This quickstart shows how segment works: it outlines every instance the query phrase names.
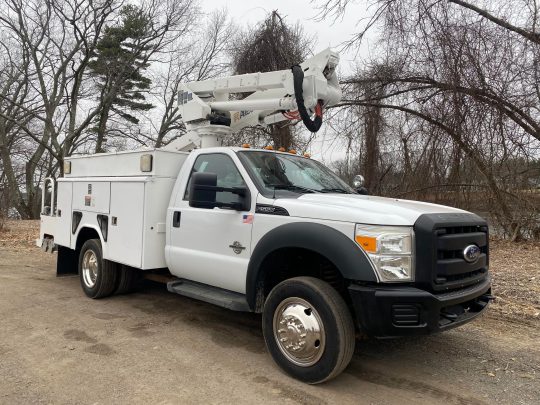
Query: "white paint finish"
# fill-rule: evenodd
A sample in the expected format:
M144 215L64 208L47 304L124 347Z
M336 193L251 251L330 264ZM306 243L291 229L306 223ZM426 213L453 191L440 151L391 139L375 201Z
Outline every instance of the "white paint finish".
M255 214L252 236L252 249L254 250L262 237L272 230L282 225L300 222L316 223L328 226L339 231L349 238L350 240L354 242L354 234L355 224L351 222L334 221L329 219L323 219L313 220L309 218L305 218L300 216L284 216L260 214ZM260 195L258 202L262 204L267 204L269 200ZM277 200L275 205L283 207L283 204L278 204Z
M58 182L57 185L58 192L57 197L57 213L60 212L61 214L57 219L58 224L56 232L54 235L55 243L62 246L69 246L71 242L72 204L72 196L73 186L71 183L63 182Z
M62 207L62 218L69 218L69 223L59 225L59 219L45 219L46 224L42 226L41 237L46 229L63 245L75 248L78 234L83 227L94 228L102 238L97 222L97 214L105 214L109 216L109 233L107 242L102 241L104 258L143 269L165 268L166 213L173 188L182 165L190 154L158 150L139 150L137 151L76 157L72 157L72 174L58 180L60 193L58 197L60 205L65 200L66 205ZM140 173L140 156L148 153L153 153L153 171L146 173ZM83 212L83 217L75 235L71 235L71 218L73 209ZM85 206L85 196L90 196L91 206ZM117 217L117 226L112 226L112 216ZM88 183L92 188L92 193L88 195ZM74 192L67 193L68 188ZM61 239L63 234L67 239Z
M161 223L162 222L158 223L157 224L157 233L161 233L165 234L166 232L166 226L165 222Z
M187 201L182 201L173 209L181 212L180 228L169 227L171 244L168 248L169 270L176 276L242 293L245 293L245 278L251 252L250 244L252 224L245 224L242 219L244 212L216 208L212 209L191 208ZM240 254L236 254L230 246L236 241L240 243L244 248Z
M111 185L111 208L110 212L107 244L109 253L107 259L120 263L139 268L142 262L143 242L144 199L145 187L145 182L113 182ZM112 227L111 222L111 216L117 217L117 225Z
M252 224L243 223L243 214L253 214L258 193L256 188L233 150L229 148L209 148L202 150L197 150L192 152L182 169L174 189L166 221L168 230L167 237L166 256L169 269L176 276L216 286L241 293L245 293L245 278L251 252L251 234ZM197 157L202 154L221 153L229 155L237 167L251 193L251 212L242 212L226 209L206 209L189 207L189 202L183 199L190 172ZM172 227L172 219L174 211L181 211L181 221L179 229ZM240 254L236 254L230 246L237 240L245 249Z
M291 216L299 217L316 220L329 220L356 223L412 226L419 216L426 213L463 213L467 211L445 206L415 201L380 197L348 194L305 194L295 199L284 198L276 200L275 204L288 210Z
M105 214L109 213L110 197L110 187L111 183L107 181L89 181L85 182L73 182L73 199L72 204L73 210L81 211L85 211ZM89 185L91 187L91 191L89 194ZM90 205L86 205L88 200Z
M58 228L59 221L59 217L54 217L47 215L40 215L40 242L39 246L41 246L41 242L45 236L53 236L56 240L56 234L58 234L59 226Z
M143 177L147 176L164 177L176 177L180 169L188 154L184 152L156 149L141 149L133 151L77 156L70 157L65 160L71 161L71 173L64 176L68 178L93 177L104 177L108 176L123 177L136 176ZM142 172L140 168L140 161L141 155L149 154L153 155L152 172Z
M108 242L103 242L104 258L143 269L167 267L177 276L245 294L246 273L251 252L263 236L278 226L293 222L321 223L341 232L354 242L354 223L401 225L412 225L422 213L465 212L453 208L419 202L368 196L332 194L306 194L297 198L272 200L261 196L236 155L237 148L210 148L193 151L190 155L174 153L156 153L153 162L155 172L142 176L136 175L133 168L122 167L122 162L127 165L137 163L137 171L141 154L149 151L113 155L122 157L112 165L100 155L74 159L85 162L84 177L61 178L58 183L58 208L62 210L62 218L48 217L42 218L41 237L46 232L54 236L57 243L75 248L77 235L71 235L71 212L76 209L84 213L78 232L84 227L94 228L100 233L97 223L97 213L109 214L109 227ZM183 198L191 169L198 155L211 153L224 153L233 160L251 193L252 206L249 213L225 209L211 209L192 208ZM254 214L256 202L277 205L288 210L291 216L254 215L253 224L243 223L243 214ZM180 228L171 227L174 210L182 212ZM237 255L230 246L236 241L245 248ZM92 197L91 207L84 205L87 194ZM112 227L111 216L117 217L117 225ZM92 193L88 194L88 184L92 184Z
M97 222L97 214L90 212L84 212L80 223L74 235L72 235L70 249L76 249L77 240L82 229L87 228L92 229L96 231L98 235L102 245L103 257L107 259L109 258L108 245L104 241L102 236L101 231Z
M175 178L153 178L145 183L144 208L144 225L143 242L142 261L141 268L148 269L162 268L167 266L165 259L165 244L166 238L165 229L166 214L172 190L175 182Z

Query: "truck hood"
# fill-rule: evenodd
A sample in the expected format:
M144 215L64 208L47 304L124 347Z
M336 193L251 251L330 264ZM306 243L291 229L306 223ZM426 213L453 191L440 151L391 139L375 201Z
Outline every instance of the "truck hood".
M430 213L466 213L466 211L446 206L409 200L351 194L305 194L297 198L280 198L275 201L275 205L285 208L291 216L304 218L321 219L356 223L412 226L420 215Z

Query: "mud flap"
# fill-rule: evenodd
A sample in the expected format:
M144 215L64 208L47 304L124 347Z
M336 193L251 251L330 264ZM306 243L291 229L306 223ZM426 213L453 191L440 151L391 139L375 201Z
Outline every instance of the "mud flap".
M78 258L77 251L71 249L63 246L58 246L57 269L57 277L72 275L78 275Z

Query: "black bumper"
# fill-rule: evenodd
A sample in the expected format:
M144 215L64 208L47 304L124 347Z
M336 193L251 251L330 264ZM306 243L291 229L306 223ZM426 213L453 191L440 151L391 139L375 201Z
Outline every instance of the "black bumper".
M412 287L404 286L373 286L351 285L348 289L355 311L358 325L361 331L375 337L389 337L432 334L459 326L473 319L482 313L487 307L491 298L491 280L487 276L482 282L466 288L445 293L435 294Z

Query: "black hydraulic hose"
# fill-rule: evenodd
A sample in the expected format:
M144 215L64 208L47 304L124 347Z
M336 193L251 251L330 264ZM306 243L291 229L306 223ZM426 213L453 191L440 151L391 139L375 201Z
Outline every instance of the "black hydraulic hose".
M302 120L307 129L312 132L317 132L320 128L322 124L322 101L318 99L318 104L316 108L316 116L314 120L311 120L310 116L305 106L303 95L303 85L304 73L300 65L292 65L293 81L296 101L299 113Z

